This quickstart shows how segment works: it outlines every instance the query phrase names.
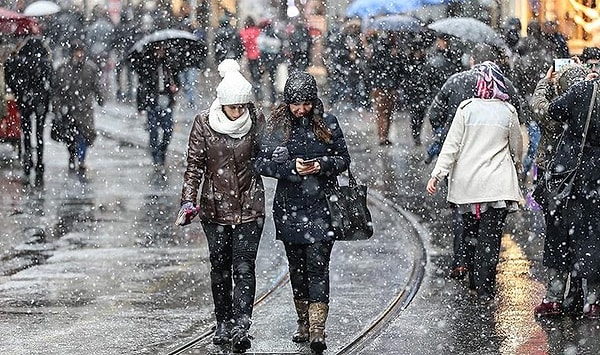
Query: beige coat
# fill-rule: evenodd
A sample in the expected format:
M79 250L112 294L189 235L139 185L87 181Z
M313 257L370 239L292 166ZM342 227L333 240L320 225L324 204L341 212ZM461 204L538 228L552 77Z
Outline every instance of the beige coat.
M472 98L461 103L456 113L436 164L431 176L439 180L449 176L447 201L457 204L464 204L503 201L522 201L522 196L519 184L517 168L520 164L520 158L523 153L522 137L518 116L514 107L509 103L495 99L486 100L477 98Z

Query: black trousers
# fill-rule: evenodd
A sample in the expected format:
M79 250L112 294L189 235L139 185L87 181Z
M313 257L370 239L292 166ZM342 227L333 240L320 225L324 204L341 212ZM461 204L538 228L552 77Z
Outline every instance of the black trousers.
M298 244L284 243L289 266L290 278L294 299L301 300L308 299L310 303L317 302L329 303L330 286L329 275L329 271L330 257L334 242L330 242L319 242L311 244Z
M469 213L463 214L464 229L463 234L466 245L467 264L470 270L469 277L470 287L476 291L479 296L490 296L494 294L496 272L496 268L499 260L502 232L507 214L506 209L498 209L490 208L481 214L478 220L475 214Z
M207 237L211 267L211 285L215 310L215 316L218 322L233 322L237 323L251 318L256 288L255 269L255 264L259 243L263 228L262 220L233 226L202 222L202 226Z

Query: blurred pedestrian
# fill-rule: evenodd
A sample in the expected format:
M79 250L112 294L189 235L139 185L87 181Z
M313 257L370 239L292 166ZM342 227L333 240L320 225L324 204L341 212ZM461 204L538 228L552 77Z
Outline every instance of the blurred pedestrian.
M105 91L108 91L109 85L109 74L112 69L113 64L111 57L112 46L114 42L114 25L108 15L108 13L104 5L95 5L92 13L92 17L89 23L84 29L84 41L87 47L88 55L91 60L93 60L100 69L102 74L101 81Z
M205 69L205 61L207 53L206 40L206 34L196 19L192 21L185 21L182 27L182 29L191 33L196 37L197 41L201 42L200 46L203 50L196 59L199 62L197 66L189 66L181 70L179 74L181 84L188 108L195 110L197 109L198 94L196 88L199 81L199 70Z
M481 43L474 46L470 59L471 69L457 73L451 76L442 87L427 110L426 116L430 121L434 134L434 143L428 148L428 156L425 161L427 163L432 161L439 153L460 103L467 99L475 97L478 73L477 65L487 61L497 61L499 56L497 49L489 45ZM462 219L455 208L453 229L454 237L454 259L450 276L454 278L464 278L469 271L465 261L466 255L466 245L463 239ZM505 76L504 81L511 105L515 107L519 118L524 116L523 110L524 104L510 81Z
M187 156L187 164L182 191L180 215L191 214L179 224L189 224L198 201L198 211L208 243L211 267L210 277L217 325L213 339L213 344L222 345L232 341L232 352L244 352L252 346L248 332L250 327L256 287L255 274L255 261L264 223L264 191L262 179L253 167L258 153L265 118L256 108L253 102L252 86L241 74L239 65L233 59L227 59L219 65L218 69L223 78L216 90L217 96L208 111L196 116L189 138ZM197 193L202 183L200 198Z
M325 113L322 102L318 97L316 79L306 72L294 71L288 76L284 91L284 102L273 110L267 124L267 128L257 163L257 169L263 175L277 179L273 210L277 239L283 242L287 257L294 302L298 318L298 327L292 338L293 342L305 342L310 340L310 348L319 354L327 348L325 340L325 325L328 314L330 290L329 267L334 240L325 193L326 189L331 188L337 184L337 176L349 168L350 158L341 128L335 116Z
M277 70L282 60L281 55L282 41L270 20L264 20L260 22L261 32L257 39L257 44L260 51L260 59L261 65L267 76L266 88L269 94L268 104L274 104L277 100L277 92L275 86L275 82L277 74Z
M55 82L53 107L55 115L61 116L63 121L67 122L63 136L69 155L68 165L69 173L77 173L80 179L86 179L87 168L85 162L88 147L93 144L97 136L94 121L94 102L103 107L105 101L104 92L101 88L100 79L100 70L87 56L84 44L80 41L71 42L71 55L68 61L60 65L57 69Z
M548 112L551 118L565 124L565 129L562 137L556 148L552 163L547 168L551 176L573 171L575 175L571 191L565 199L559 200L552 195L554 203L562 204L563 211L560 215L566 228L569 232L572 243L572 273L581 278L584 297L583 313L585 318L596 319L600 318L600 223L600 200L598 196L600 177L600 136L597 129L600 125L600 118L598 107L600 84L597 79L583 81L574 85L562 95L553 100L549 105Z
M304 71L310 66L312 51L312 39L310 32L303 19L299 16L292 18L291 25L288 30L287 43L287 49L290 68L290 71L295 70Z
M115 68L116 86L117 84L116 99L121 102L130 102L133 98L133 72L129 66L125 62L127 54L136 41L141 38L141 31L134 21L132 9L123 11L119 23L114 29L113 43L111 45L114 51L117 61Z
M522 200L517 171L522 153L522 137L516 109L508 102L509 94L500 69L492 62L486 61L476 67L477 81L475 88L475 97L460 103L427 186L427 191L431 194L436 193L438 183L443 179L448 178L448 201L456 206L463 219L463 237L466 241L466 264L469 270L469 288L475 291L480 299L488 300L494 297L496 269L499 258L502 231L507 213L518 209L518 201Z
M47 115L52 99L52 92L53 80L55 75L50 50L40 37L29 37L22 45L6 62L6 83L15 95L21 119L21 128L23 140L23 151L22 160L24 176L23 184L29 184L31 169L35 166L35 186L43 185L44 164L43 160L44 146L44 129ZM35 146L32 145L32 136L35 128ZM33 149L36 149L36 163L33 162Z
M367 59L367 86L371 88L371 100L373 108L375 112L376 120L378 141L380 146L389 146L393 144L389 139L389 131L393 114L398 100L398 91L402 84L401 80L404 76L407 65L408 59L406 55L401 49L398 42L397 33L390 31L380 31L373 34L369 37L369 46L366 57Z
M580 61L589 68L592 72L596 73L600 72L600 48L596 47L585 47L582 52L580 57Z
M255 21L252 17L248 16L245 21L244 28L240 30L239 34L244 47L244 51L247 61L255 96L257 100L262 100L262 94L260 90L260 84L262 73L260 58L260 51L258 45L257 40L261 32L260 28L256 25Z
M175 96L180 86L179 77L173 68L170 58L166 56L166 50L161 44L154 44L149 57L137 64L138 79L137 102L137 108L140 113L145 111L147 115L149 134L149 143L155 170L160 173L164 173L166 152L171 140L173 131L173 108L175 101ZM162 131L162 138L159 131Z
M556 316L561 315L566 312L575 312L580 311L583 304L581 288L581 279L571 273L572 267L571 257L572 251L572 242L568 227L564 222L562 206L557 206L552 202L544 180L547 164L551 159L564 130L562 123L554 120L548 115L548 108L551 100L558 95L562 95L572 86L584 80L591 71L583 65L579 64L565 65L560 71L555 72L551 65L543 78L539 81L533 94L531 101L532 110L541 130L540 148L536 157L537 173L538 178L535 182L534 198L541 207L544 216L545 226L543 264L546 268L546 293L542 301L534 310L534 314L539 317ZM570 285L566 296L567 284Z
M244 48L241 39L237 30L231 25L229 15L224 15L219 22L219 26L215 32L214 37L214 43L213 41L215 59L217 63L222 63L226 58L238 60L242 58Z

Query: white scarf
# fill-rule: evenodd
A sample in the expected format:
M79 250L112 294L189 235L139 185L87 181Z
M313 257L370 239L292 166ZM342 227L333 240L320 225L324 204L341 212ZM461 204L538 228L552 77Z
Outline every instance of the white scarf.
M218 99L215 99L210 108L209 113L209 124L212 129L219 133L226 134L233 138L239 139L246 135L250 130L252 126L252 122L248 108L242 116L235 120L231 120L226 116Z

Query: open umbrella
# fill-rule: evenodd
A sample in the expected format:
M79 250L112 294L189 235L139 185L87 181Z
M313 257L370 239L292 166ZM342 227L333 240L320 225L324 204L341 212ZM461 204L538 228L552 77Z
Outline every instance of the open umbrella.
M422 31L426 29L420 22L417 18L411 16L403 15L390 15L376 18L368 25L368 29L381 30L393 31L406 32L418 32Z
M489 26L482 22L473 18L459 17L452 17L450 18L445 18L434 22L427 26L428 28L440 33L446 34L468 41L477 43L481 42L500 47L507 47L501 36Z
M40 1L36 1L32 3L26 7L23 13L26 16L33 17L44 16L54 14L60 12L61 9L60 6L51 1L41 0Z
M464 0L356 0L347 7L346 14L350 17L371 17L381 15L398 14L411 11L429 6L442 5L446 5L451 2L461 2Z
M0 8L0 32L4 35L17 35L15 36L24 35L39 34L40 30L39 26L35 20L10 10L4 8Z
M166 29L157 31L143 37L134 44L126 56L126 60L132 67L135 70L138 66L151 58L153 47L158 46L165 48L169 61L176 71L188 67L201 66L204 58L206 56L207 50L205 43L197 37L186 31L170 29Z

